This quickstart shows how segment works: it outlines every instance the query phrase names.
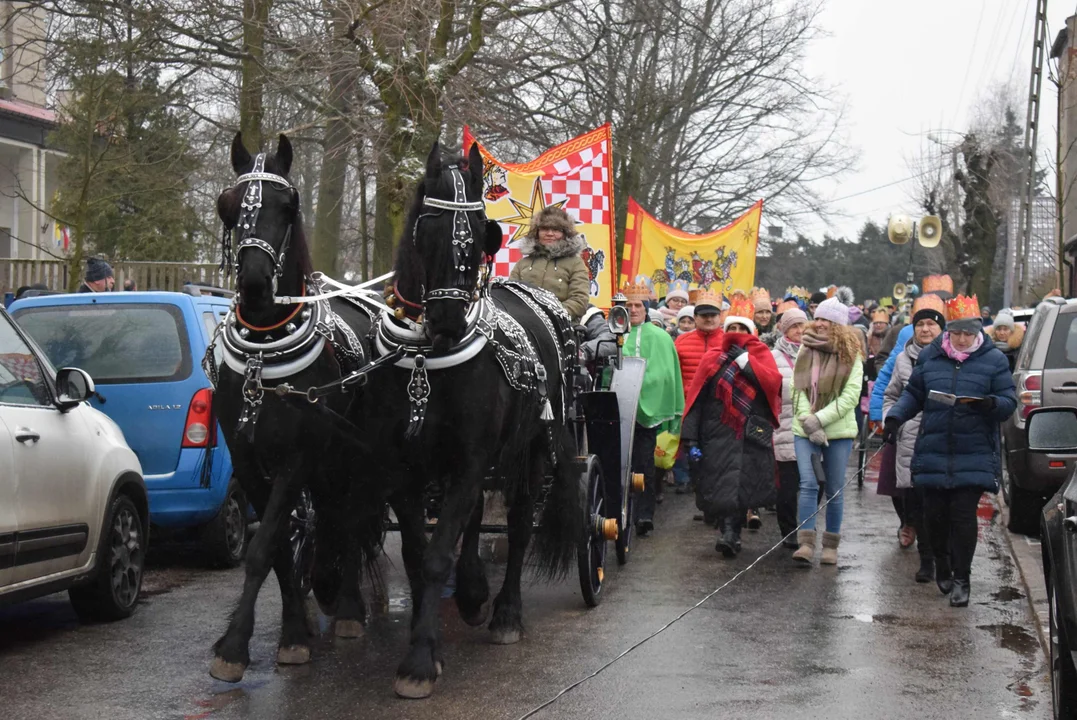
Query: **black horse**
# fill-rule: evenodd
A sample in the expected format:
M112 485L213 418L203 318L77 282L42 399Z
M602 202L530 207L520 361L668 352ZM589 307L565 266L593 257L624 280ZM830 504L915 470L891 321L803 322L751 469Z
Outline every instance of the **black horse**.
M282 597L282 618L277 663L300 664L310 660L310 635L304 608L304 594L289 539L292 510L307 487L317 517L314 567L310 583L325 613L336 616L337 637L359 637L366 611L359 590L360 563L370 560L381 540L380 513L353 506L353 486L362 463L354 442L340 443L334 426L321 419L325 413L346 413L353 396L337 393L314 404L274 390L285 383L299 390L330 383L362 366L370 354L367 340L374 315L356 304L334 298L310 303L281 304L278 300L317 295L299 204L299 194L287 178L292 161L291 143L281 134L275 154L251 156L237 133L231 148L231 162L238 181L218 197L218 213L225 225L223 265L237 267L237 301L213 343L223 355L214 405L231 454L236 477L260 518L260 526L249 546L243 592L226 632L215 644L211 675L224 681L239 682L250 661L248 643L253 631L255 598L271 567L275 570ZM238 234L233 258L231 232ZM205 360L217 371L211 352Z
M445 163L435 142L416 192L396 255L394 281L386 295L396 314L383 313L377 328L377 353L404 352L404 357L372 383L352 407L351 421L380 453L379 475L386 478L385 493L400 523L404 561L413 600L411 647L398 669L393 689L403 698L429 697L443 664L440 642L439 598L452 570L454 550L463 536L462 551L456 566L456 604L466 623L480 626L490 617L489 588L477 550L485 489L502 490L508 507L509 556L504 584L493 605L489 626L493 643L517 643L522 632L521 577L538 505L542 509L534 553L538 571L558 577L574 564L576 547L584 526L574 441L566 426L564 389L577 353L568 318L552 295L517 285L495 283L488 289L481 281L482 271L502 243L502 232L496 222L486 221L482 201L482 160L476 145L467 158ZM433 496L438 502L436 527L427 542L424 513Z

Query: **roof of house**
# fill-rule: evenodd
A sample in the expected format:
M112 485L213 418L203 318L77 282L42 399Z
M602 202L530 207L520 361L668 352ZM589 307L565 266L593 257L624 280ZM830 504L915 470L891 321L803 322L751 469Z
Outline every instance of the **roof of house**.
M8 100L0 99L0 113L15 115L27 119L50 124L55 124L58 119L57 113L46 108L16 100Z

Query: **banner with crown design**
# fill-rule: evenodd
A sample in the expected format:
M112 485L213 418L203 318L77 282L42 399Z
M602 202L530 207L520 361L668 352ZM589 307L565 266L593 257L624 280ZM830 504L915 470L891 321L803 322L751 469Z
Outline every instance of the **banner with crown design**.
M513 265L523 257L517 242L529 232L531 219L548 206L561 207L575 220L577 232L585 238L587 246L581 254L589 270L591 303L604 309L609 308L615 287L615 248L614 239L611 126L605 125L552 148L530 162L517 164L501 162L479 143L484 162L484 195L487 217L500 222L504 235L504 243L495 260L494 271L495 276L508 276ZM463 135L463 148L468 149L476 140L466 126Z
M730 224L714 232L703 234L688 233L664 224L645 211L633 198L629 198L621 272L622 280L644 275L652 279L658 297L664 296L670 282L680 279L688 281L692 286L719 290L727 295L735 288L752 288L754 283L758 237L763 201L759 201Z

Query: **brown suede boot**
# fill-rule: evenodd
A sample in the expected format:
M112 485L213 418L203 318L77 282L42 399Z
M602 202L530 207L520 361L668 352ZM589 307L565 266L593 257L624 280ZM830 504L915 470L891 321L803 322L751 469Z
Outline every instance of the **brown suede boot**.
M824 532L822 538L822 551L820 563L823 565L837 565L837 550L841 538L840 534L836 533Z
M799 530L797 533L797 540L799 547L792 555L794 562L805 567L810 567L813 561L816 538L816 532L813 530Z

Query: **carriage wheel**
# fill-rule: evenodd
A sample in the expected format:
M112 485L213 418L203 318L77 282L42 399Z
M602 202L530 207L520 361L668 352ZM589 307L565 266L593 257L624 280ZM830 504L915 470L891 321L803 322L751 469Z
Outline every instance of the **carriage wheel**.
M581 482L585 491L586 526L583 540L577 549L580 584L584 600L588 607L596 607L600 602L604 578L607 543L617 532L617 519L606 517L607 507L604 482L597 458L592 456L587 458L585 470L581 477Z
M622 524L618 515L618 535L615 545L616 553L619 565L627 564L636 518L636 497L637 493L632 487L631 479L632 473L629 473L629 481L622 487L622 491L627 497L627 522Z
M298 500L289 517L289 539L291 548L293 565L293 580L303 598L311 592L311 580L314 558L314 536L315 514L309 490L304 487Z

